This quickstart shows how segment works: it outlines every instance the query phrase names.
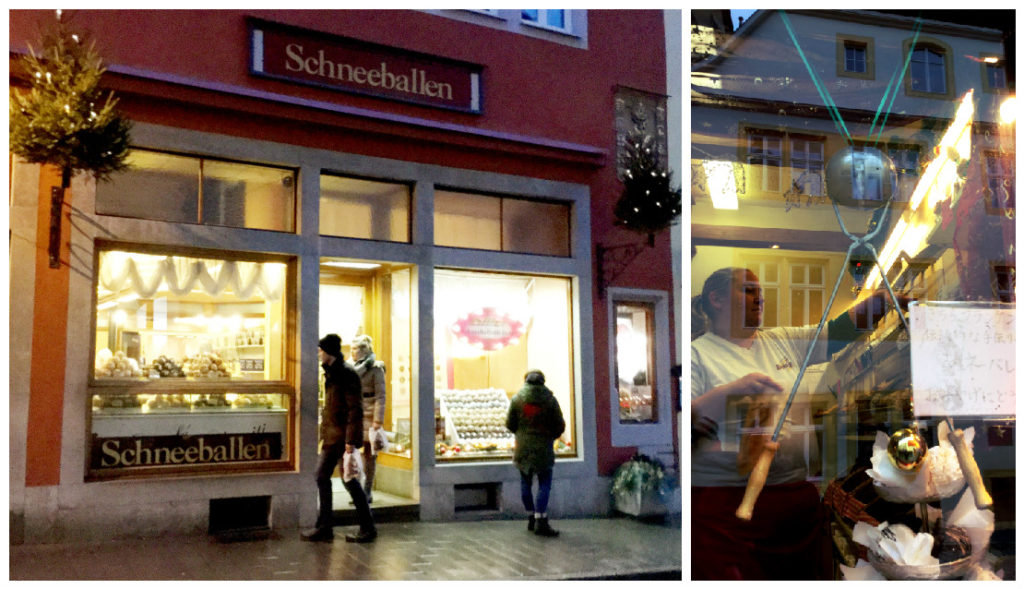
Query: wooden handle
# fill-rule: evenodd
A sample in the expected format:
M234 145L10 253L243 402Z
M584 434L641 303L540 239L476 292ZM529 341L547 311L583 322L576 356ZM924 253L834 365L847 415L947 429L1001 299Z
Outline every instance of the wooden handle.
M962 471L974 496L976 507L980 509L989 509L992 505L992 498L985 488L981 474L972 451L968 446L961 429L957 429L950 432L949 439L954 448Z
M742 501L736 512L736 516L740 519L748 521L752 518L753 509L759 495L765 484L771 464L779 446L778 441L766 441L750 475Z

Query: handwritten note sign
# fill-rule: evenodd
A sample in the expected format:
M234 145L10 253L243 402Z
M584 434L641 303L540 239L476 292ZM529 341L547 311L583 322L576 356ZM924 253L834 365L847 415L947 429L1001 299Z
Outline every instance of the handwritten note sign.
M966 303L915 303L910 306L911 367L913 380L913 402L915 416L998 415L1015 415L1015 308L1010 306L973 305Z

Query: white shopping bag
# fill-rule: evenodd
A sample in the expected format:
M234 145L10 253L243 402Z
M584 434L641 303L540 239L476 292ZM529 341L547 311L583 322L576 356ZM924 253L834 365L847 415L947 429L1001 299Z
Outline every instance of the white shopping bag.
M374 456L379 452L387 451L389 444L386 432L381 428L371 428L369 436L371 451Z
M346 483L354 479L358 479L362 485L364 477L364 469L362 456L360 450L350 452L345 452L342 463L342 480Z

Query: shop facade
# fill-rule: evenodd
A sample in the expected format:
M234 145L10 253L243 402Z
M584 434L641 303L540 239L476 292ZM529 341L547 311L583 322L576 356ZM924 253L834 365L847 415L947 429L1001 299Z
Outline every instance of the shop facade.
M723 400L724 423L704 442L720 441L715 451L744 455L756 437L789 443L791 476L774 466L767 486L798 482L814 484L827 513L828 541L833 564L827 578L959 578L968 574L967 555L941 554L936 562L888 563L871 553L862 529L903 525L914 534L935 532L934 546L946 541L931 524L941 511L943 525L957 525L956 516L977 508L978 520L969 527L975 562L991 568L972 572L983 579L1015 555L1015 427L1013 362L1015 297L1015 147L1014 30L992 17L924 11L761 10L734 29L727 11L694 11L692 50L692 119L691 296L696 298L718 269L739 268L758 300L759 323L750 326L805 346L829 344L819 357L806 352L767 367L772 377L786 383L786 433L775 427L782 402L768 418L742 393ZM977 465L979 486L964 484L970 461L942 463L949 430L973 431L972 459ZM900 465L884 445L913 431L930 458ZM948 488L936 489L939 468L955 470ZM849 335L830 331L851 307ZM708 392L694 376L694 406ZM972 356L982 341L992 342L982 357ZM716 473L695 472L694 479L706 481ZM705 336L694 319L693 340ZM894 301L916 301L901 312ZM694 359L694 375L707 367ZM985 492L992 501L976 501Z
M346 357L353 337L368 334L386 371L388 401L383 419L391 447L379 457L375 488L414 504L423 520L515 516L522 507L503 413L527 369L543 369L566 417L550 510L555 518L608 513L610 472L637 450L678 464L671 375L673 331L670 239L666 232L610 285L594 269L599 246L630 238L611 224L617 189L617 110L655 106L646 130L664 143L665 54L658 46L640 63L613 55L642 36L666 34L663 12L463 11L213 12L88 11L72 17L98 39L108 66L106 82L133 123L130 168L105 183L81 175L72 180L59 270L37 264L53 170L12 159L11 339L34 342L12 351L11 474L12 537L28 542L213 531L246 509L266 516L255 524L285 530L311 524L316 510L317 421L321 379L316 340L329 332L341 335ZM20 51L51 12L12 12L12 54ZM542 57L580 68L574 79L535 78ZM620 406L619 369L630 371L633 404ZM182 36L208 39L205 49L162 35L174 19ZM620 355L613 346L636 341L639 349Z

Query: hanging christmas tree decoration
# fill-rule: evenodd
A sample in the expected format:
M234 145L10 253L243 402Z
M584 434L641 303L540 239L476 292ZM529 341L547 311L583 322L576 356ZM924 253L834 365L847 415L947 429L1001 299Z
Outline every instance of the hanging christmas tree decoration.
M626 151L626 167L623 177L624 189L614 209L616 224L636 232L647 234L652 242L654 234L668 227L681 213L681 189L671 187L671 172L662 166L657 155L652 148L653 140L650 135L635 135L627 138Z
M127 167L130 123L118 115L115 109L117 101L112 92L104 92L99 85L105 69L93 43L71 30L58 9L55 23L43 34L39 54L30 44L28 53L17 61L28 78L28 90L12 87L10 93L10 150L30 163L49 164L62 169L62 185L52 191L51 225L49 251L51 268L59 267L60 229L64 192L70 185L71 176L79 172L87 172L102 180Z

